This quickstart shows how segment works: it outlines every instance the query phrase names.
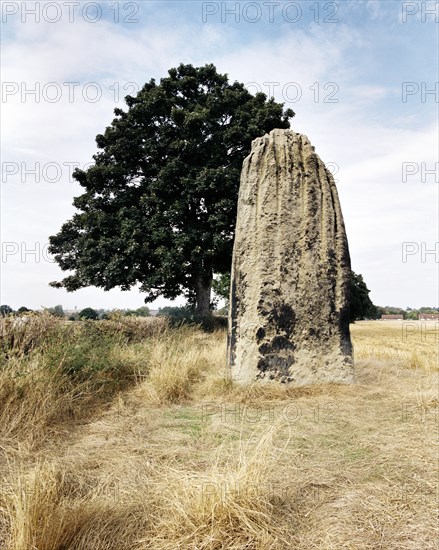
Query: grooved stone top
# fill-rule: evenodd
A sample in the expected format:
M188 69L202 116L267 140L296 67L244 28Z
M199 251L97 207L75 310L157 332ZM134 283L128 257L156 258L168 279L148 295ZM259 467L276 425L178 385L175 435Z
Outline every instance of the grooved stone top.
M234 379L243 383L272 380L295 385L334 382L349 383L353 381L353 365L349 326L348 298L350 270L350 259L343 218L333 177L316 153L307 137L291 130L277 129L253 141L250 155L244 160L241 177L232 267L228 343L228 362Z

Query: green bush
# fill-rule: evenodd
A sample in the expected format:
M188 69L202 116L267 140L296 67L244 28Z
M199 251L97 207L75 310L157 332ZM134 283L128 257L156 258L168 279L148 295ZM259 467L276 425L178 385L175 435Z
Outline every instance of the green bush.
M211 314L207 315L201 315L197 314L188 306L183 306L181 307L166 307L161 309L158 315L167 317L170 326L173 327L184 325L191 325L198 326L203 330L207 332L212 332L217 329L227 327L227 317L221 316L216 316Z
M87 307L79 312L79 315L78 315L80 319L93 320L97 320L99 316L98 312L94 309L90 307Z
M50 368L60 368L61 372L78 381L93 381L101 383L106 379L116 381L123 376L124 366L115 350L124 344L124 339L122 335L106 334L98 328L94 321L85 321L80 324L75 324L67 327L60 339L46 348L43 352Z
M8 305L0 305L0 315L2 316L6 316L12 313L13 313L13 309Z

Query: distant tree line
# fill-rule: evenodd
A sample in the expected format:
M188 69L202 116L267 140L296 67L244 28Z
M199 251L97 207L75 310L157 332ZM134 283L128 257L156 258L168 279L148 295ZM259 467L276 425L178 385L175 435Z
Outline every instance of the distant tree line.
M112 310L96 309L89 307L83 309L78 312L67 314L64 310L62 305L57 305L50 308L45 308L43 309L55 317L64 318L72 321L81 320L91 320L108 319L115 316L124 317L122 316L135 317L145 317L150 316L150 310L147 306L142 306L136 309L116 309ZM31 313L34 311L24 306L15 311L13 308L8 305L0 305L0 316L13 315L21 315Z
M393 314L402 315L404 319L409 320L417 320L420 314L432 314L439 313L439 308L429 307L422 307L415 309L408 307L404 310L404 309L398 307L386 306L377 306L378 314L378 319L383 315Z
M16 311L15 311L8 305L0 305L0 316L5 316L11 314L22 314L27 313L33 311L26 307L22 306Z
M439 313L439 307L402 308L391 306L375 306L369 298L369 290L362 276L352 272L351 283L351 322L358 320L379 319L384 315L402 315L405 320L417 320L420 314L432 314ZM108 319L116 317L147 317L151 315L150 309L146 306L142 306L136 309L119 309L107 310L88 307L74 313L66 314L61 304L50 308L46 308L46 311L55 316L73 321L80 320L93 320ZM183 306L167 306L160 308L157 315L170 317L177 321L191 318L194 314L190 304ZM214 281L214 289L217 295L227 301L229 284L228 277L223 276L218 280ZM22 306L15 311L8 305L0 305L0 316L13 315L21 315L32 313L32 309ZM225 307L217 310L216 314L226 316L228 311L227 302Z

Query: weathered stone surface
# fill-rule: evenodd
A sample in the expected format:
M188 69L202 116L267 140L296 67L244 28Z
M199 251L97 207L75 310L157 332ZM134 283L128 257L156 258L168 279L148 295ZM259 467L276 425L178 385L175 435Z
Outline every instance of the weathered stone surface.
M348 302L350 259L345 229L336 187L332 176L314 150L307 137L290 130L274 130L268 134L253 141L250 155L244 161L241 177L232 270L229 320L228 359L233 379L243 383L272 380L297 385L334 382L349 383L353 381L353 364L348 315Z

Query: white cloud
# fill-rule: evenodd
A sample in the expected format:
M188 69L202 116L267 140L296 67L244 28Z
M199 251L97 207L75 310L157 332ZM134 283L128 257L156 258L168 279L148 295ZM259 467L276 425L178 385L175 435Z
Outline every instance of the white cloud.
M189 18L176 22L170 17L179 9L177 4L165 8L159 1L147 11L143 21L131 26L119 26L107 20L93 25L84 21L31 24L14 23L3 46L3 80L28 88L53 82L63 89L60 102L35 101L29 96L23 104L18 93L2 104L3 162L25 162L27 167L57 163L63 168L62 179L55 183L19 183L19 173L3 184L2 241L12 242L44 243L73 212L72 198L82 191L70 178L65 162L88 163L95 150L94 137L110 124L115 106L115 82L124 96L123 86L132 81L140 86L149 78L165 76L169 68L185 61L197 65L214 62L220 72L227 72L232 81L255 82L267 93L274 85L275 97L297 112L291 127L308 135L323 160L339 167L336 175L355 269L364 275L377 302L416 306L435 303L435 261L401 263L401 242L429 242L435 239L432 221L437 217L437 183L431 175L424 184L414 176L402 183L402 162L415 162L431 168L437 159L437 125L423 122L432 105L402 106L399 96L399 82L383 83L378 73L373 80L362 76L364 62L369 66L374 55L387 55L390 62L400 64L402 76L408 77L417 60L391 58L394 52L381 52L379 43L371 42L368 30L379 21L386 21L386 10L377 2L362 3L361 10L344 2L344 13L362 13L358 25L313 25L306 27L279 25L277 33L256 33L254 26L202 23ZM96 289L85 289L73 295L47 287L47 282L60 277L58 266L45 262L21 262L16 255L2 265L2 302L33 307L63 303L68 307L141 305L139 293L102 292ZM103 97L95 103L83 99L82 94L88 82L97 82ZM79 82L72 104L64 82ZM289 102L296 90L292 84L300 85L301 101ZM369 13L369 20L364 21L364 7ZM412 285L421 278L425 284ZM339 99L337 104L324 100Z

